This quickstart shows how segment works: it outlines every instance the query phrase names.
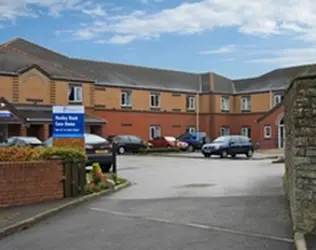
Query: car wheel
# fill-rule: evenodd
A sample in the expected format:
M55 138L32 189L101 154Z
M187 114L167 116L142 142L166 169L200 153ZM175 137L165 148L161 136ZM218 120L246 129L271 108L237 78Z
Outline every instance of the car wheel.
M223 150L221 153L220 157L222 158L226 158L227 156L228 155L226 150Z
M126 150L125 149L123 146L120 146L118 149L118 154L124 154Z
M249 159L250 158L253 156L253 150L250 149L250 151L249 149L246 155Z
M108 164L106 165L101 165L100 167L103 173L106 173L110 172L111 166L112 168L112 164Z
M189 145L188 150L188 152L194 152L195 150L195 149L193 145Z
M204 154L204 157L209 158L210 158L211 155L209 154Z
M231 157L234 158L236 157L236 154L232 154Z

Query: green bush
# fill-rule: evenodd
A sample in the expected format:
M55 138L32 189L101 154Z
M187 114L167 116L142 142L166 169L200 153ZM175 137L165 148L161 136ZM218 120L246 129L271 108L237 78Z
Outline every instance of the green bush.
M137 153L143 154L160 153L177 153L182 151L178 148L146 148L148 149L143 149L139 150L139 152Z
M73 148L65 147L67 148L61 147L51 147L43 149L42 149L40 153L40 158L44 160L48 160L56 158L58 158L64 161L78 162L79 161L85 161L87 158L85 151L81 149L77 148Z

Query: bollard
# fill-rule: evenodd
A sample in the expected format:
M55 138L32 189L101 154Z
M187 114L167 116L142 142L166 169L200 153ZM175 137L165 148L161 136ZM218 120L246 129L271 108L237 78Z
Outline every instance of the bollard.
M117 160L116 162L117 158L117 147L116 143L113 143L112 146L112 172L115 174L117 174Z

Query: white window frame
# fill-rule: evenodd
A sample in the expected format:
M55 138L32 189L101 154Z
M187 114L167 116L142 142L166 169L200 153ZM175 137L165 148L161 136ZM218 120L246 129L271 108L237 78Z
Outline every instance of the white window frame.
M249 132L250 128L248 127L242 127L241 130L241 135L245 136L249 138Z
M128 91L121 91L120 101L121 107L132 107L132 92ZM124 98L126 103L123 103L123 101L122 97L125 96Z
M161 127L158 125L151 125L149 128L149 139L151 140L157 137L161 137Z
M196 128L192 126L190 127L188 127L188 132L191 133L195 133L196 132Z
M230 98L227 96L222 96L221 99L221 111L229 111L230 109Z
M282 102L282 97L284 97L280 94L275 94L274 97L274 106L275 106Z
M150 107L151 108L160 108L160 94L153 93L151 94L150 95L149 101ZM154 100L154 102L156 101L158 102L157 105L151 101ZM155 100L155 98L156 98L158 99Z
M230 128L228 127L221 127L220 130L220 136L223 136L230 135Z
M69 86L68 93L68 102L71 103L81 103L83 99L83 90L82 86ZM70 100L70 94L72 90L73 88L74 94L74 100ZM76 91L80 90L80 92L79 93Z
M264 128L264 132L263 130L264 134L264 138L267 139L271 138L272 136L272 129L270 125L265 125ZM270 131L269 132L269 133L266 132Z
M195 100L196 100L195 96L189 96L187 99L188 104L187 105L187 109L190 110L195 110L196 104Z
M241 99L241 111L251 111L251 97L249 96L243 96Z

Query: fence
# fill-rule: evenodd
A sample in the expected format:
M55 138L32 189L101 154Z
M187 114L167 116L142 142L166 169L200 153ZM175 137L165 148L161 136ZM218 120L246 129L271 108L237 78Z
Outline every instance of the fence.
M64 173L64 196L65 198L72 197L76 197L84 194L84 189L86 182L86 174L85 163L84 161L78 162L65 161L63 164L64 168L63 167Z

